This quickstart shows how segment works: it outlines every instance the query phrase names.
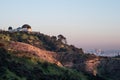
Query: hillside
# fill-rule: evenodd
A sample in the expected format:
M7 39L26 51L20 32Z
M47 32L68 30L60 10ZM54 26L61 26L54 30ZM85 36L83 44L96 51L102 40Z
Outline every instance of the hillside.
M68 45L67 42L66 38L62 35L61 34L57 36L49 36L39 32L30 32L32 33L24 32L16 32L12 33L7 31L1 31L0 34L0 39L10 41L14 41L27 43L37 47L41 49L52 51L57 52L70 52L79 53L83 53L82 49L80 48L81 49L74 47L76 46L70 45Z
M56 66L56 65L45 62L40 62L42 61L36 60L32 57L34 56L28 57L30 58L26 57L21 57L13 55L13 53L8 52L6 49L2 48L0 48L0 80L89 80L90 77L83 74L84 73L77 72L77 71L64 68Z
M16 52L16 54L14 55L21 56L32 55L41 59L42 60L55 64L59 66L63 66L62 65L57 59L56 61L57 54L54 52L43 50L34 46L24 43L19 42L15 42L11 41L13 42L9 42L9 44L5 46L4 47L9 51ZM27 54L24 54L25 53Z
M82 48L79 49L72 45L67 44L67 40L66 39L63 35L53 36L44 35L44 34L37 32L33 32L29 33L25 32L16 32L12 33L7 31L1 31L0 34L0 40L1 54L2 56L4 52L6 56L8 54L10 59L6 58L4 59L9 61L5 64L3 63L4 61L1 62L6 71L4 76L6 76L10 75L10 77L13 76L20 79L26 80L33 80L34 77L35 79L36 80L49 80L49 78L49 77L54 80L99 80L119 80L120 68L120 61L119 57L110 58L108 57L102 57L91 54L85 54L82 49ZM24 66L25 67L20 68L20 66L17 67L21 69L20 70L18 69L18 74L16 71L17 68L11 69L11 67L9 64L13 64L13 66L21 65L22 63ZM38 74L35 74L37 73L31 75L31 70L36 66L36 64L39 69L37 69ZM40 76L43 75L41 78L35 78L36 75L36 77ZM56 75L56 79L53 79L53 75L55 77ZM24 71L25 70L27 71L25 71L24 75L22 75ZM33 77L30 79L28 76L29 76ZM29 75L26 72L28 72L30 71ZM4 57L1 57L1 61L3 58ZM45 76L48 77L48 78L45 78ZM18 62L16 65L16 61ZM27 64L28 65L25 65L23 64ZM111 75L115 74L114 75L114 76ZM44 65L46 66L41 66ZM41 71L42 68L42 73ZM29 63L30 61L30 65ZM39 71L40 69L40 73ZM62 73L61 71L62 69ZM57 71L57 75L56 73Z

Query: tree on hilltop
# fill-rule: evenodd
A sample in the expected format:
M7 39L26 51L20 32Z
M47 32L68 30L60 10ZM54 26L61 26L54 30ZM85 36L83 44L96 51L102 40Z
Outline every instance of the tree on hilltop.
M67 44L66 36L65 38L64 36L60 34L59 36L58 34L58 40L66 44Z

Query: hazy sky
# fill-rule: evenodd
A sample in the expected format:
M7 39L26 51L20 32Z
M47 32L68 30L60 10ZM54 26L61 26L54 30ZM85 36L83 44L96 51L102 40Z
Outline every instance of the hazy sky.
M50 35L54 35L63 34L67 39L69 44L72 44L77 46L78 47L82 47L83 49L88 48L120 48L120 0L0 0L0 28L5 29L6 29L10 26L14 27L14 28L24 25L22 24L27 24L31 25L33 30L35 31L39 31L46 34Z

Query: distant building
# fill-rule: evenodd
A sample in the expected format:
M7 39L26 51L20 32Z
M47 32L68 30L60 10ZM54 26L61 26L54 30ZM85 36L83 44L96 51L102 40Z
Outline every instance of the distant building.
M10 27L12 26L8 27L8 31L11 32L12 32L12 27Z
M31 26L27 25L29 24L25 24L21 27L19 27L15 29L12 29L12 27L9 27L8 30L10 32L20 32L18 31L30 32L32 31Z
M19 27L15 30L18 31L22 31L22 29L23 28Z
M27 25L29 24L24 24L22 27L22 31L26 31L31 32L32 31L31 26Z

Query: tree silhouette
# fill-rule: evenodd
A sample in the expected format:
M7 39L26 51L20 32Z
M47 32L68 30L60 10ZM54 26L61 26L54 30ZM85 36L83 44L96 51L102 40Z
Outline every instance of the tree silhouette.
M60 34L59 36L58 34L58 40L66 44L67 44L66 36L65 38L64 36Z
M56 41L57 39L57 37L56 36L52 36L51 39L52 41Z

